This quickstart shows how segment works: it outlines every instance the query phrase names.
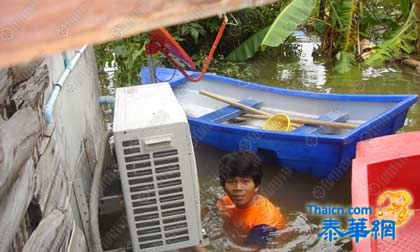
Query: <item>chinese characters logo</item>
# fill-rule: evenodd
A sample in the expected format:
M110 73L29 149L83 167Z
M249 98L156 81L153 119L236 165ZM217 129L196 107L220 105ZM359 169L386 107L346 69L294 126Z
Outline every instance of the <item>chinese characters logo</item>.
M347 209L340 207L320 207L314 204L307 205L309 214L334 215L342 215L361 214L365 216L361 218L351 218L347 220L348 225L347 230L342 229L339 219L329 218L323 220L320 233L318 233L318 237L325 239L323 240L333 241L343 237L348 237L352 239L357 243L364 238L371 238L375 240L389 238L395 241L396 235L396 227L401 225L407 221L413 214L413 210L409 209L409 205L412 203L412 198L409 192L402 190L398 191L386 191L379 196L377 200L376 214L373 213L372 208L368 207L351 207Z
M393 241L395 238L395 221L391 220L376 220L372 221L370 230L366 224L368 219L362 218L356 219L352 218L348 219L348 227L347 231L342 231L339 223L340 221L335 219L329 218L329 219L323 219L322 230L318 235L318 237L323 237L324 240L332 241L342 237L348 237L353 239L357 244L361 238L367 238L370 233L371 237L377 240L378 238L383 239L389 236Z

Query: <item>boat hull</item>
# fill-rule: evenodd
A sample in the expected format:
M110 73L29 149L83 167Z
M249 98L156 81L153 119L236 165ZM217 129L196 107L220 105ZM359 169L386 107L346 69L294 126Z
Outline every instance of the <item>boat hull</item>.
M376 102L380 101L393 102L396 106L388 106L387 110L375 116L374 120L368 120L356 129L344 131L339 134L307 134L303 132L281 132L267 131L257 128L245 127L223 123L212 122L201 120L199 116L193 116L185 109L187 113L193 140L199 142L214 146L225 151L247 150L257 152L268 162L276 161L281 167L286 167L292 170L314 176L324 178L328 176L341 177L350 166L355 154L356 143L361 140L395 133L404 123L409 107L417 101L416 95L383 96L318 94L309 92L288 90L270 87L216 75L212 74L206 74L204 80L217 83L216 91L227 86L226 92L236 93L233 88L240 88L238 98L256 93L256 97L265 102L266 96L274 94L272 104L276 102L276 94L292 102L294 98L304 101L317 100L321 101L320 108L324 105L326 111L330 103L337 107L341 100L351 101ZM156 68L156 74L159 80L168 80L181 104L185 106L188 102L182 95L202 84L187 84L188 82L179 72L165 68ZM148 68L142 68L141 72L142 84L150 84L149 72ZM316 107L316 102L307 106ZM221 95L227 95L222 91ZM198 102L202 102L196 98Z

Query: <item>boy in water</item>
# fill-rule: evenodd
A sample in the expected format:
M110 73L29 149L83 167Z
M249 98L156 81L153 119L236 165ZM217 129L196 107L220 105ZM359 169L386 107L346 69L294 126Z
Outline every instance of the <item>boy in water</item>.
M259 193L262 176L262 165L260 160L254 153L242 151L233 153L229 153L222 158L219 167L219 178L226 194L216 202L224 223L224 228L230 239L239 245L249 246L255 248L261 248L265 246L271 236L286 224L286 220L278 209L266 198Z

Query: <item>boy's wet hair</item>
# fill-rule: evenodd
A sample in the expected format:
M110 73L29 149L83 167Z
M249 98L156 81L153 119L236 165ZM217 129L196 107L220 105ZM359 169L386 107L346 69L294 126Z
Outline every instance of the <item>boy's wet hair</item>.
M260 185L263 174L262 171L262 163L256 154L248 151L239 151L237 152L229 153L223 156L220 162L219 167L219 177L221 185L224 187L226 180L230 178L237 177L252 177L253 180L256 187Z

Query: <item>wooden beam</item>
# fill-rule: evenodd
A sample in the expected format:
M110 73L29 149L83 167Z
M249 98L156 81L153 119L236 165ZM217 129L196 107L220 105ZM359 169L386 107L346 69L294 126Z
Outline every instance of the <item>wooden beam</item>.
M67 205L65 209L61 209L57 208L55 209L45 217L44 217L30 237L23 249L23 252L42 251L67 251L68 244L71 234L73 226L73 214L71 209Z
M18 177L23 166L32 155L36 142L41 134L41 124L38 113L30 107L27 107L18 111L7 121L0 125L0 135L2 136L0 139L0 165L1 169L0 178L0 198L3 198L8 192L10 188L15 182Z
M253 7L274 2L275 0L154 0L111 0L107 1L97 0L77 0L67 1L45 0L4 0L0 9L0 67L18 63L46 55L63 51L72 48L78 48L84 44L91 44L120 39L135 34L152 30L164 26L169 26L203 18L248 7Z

